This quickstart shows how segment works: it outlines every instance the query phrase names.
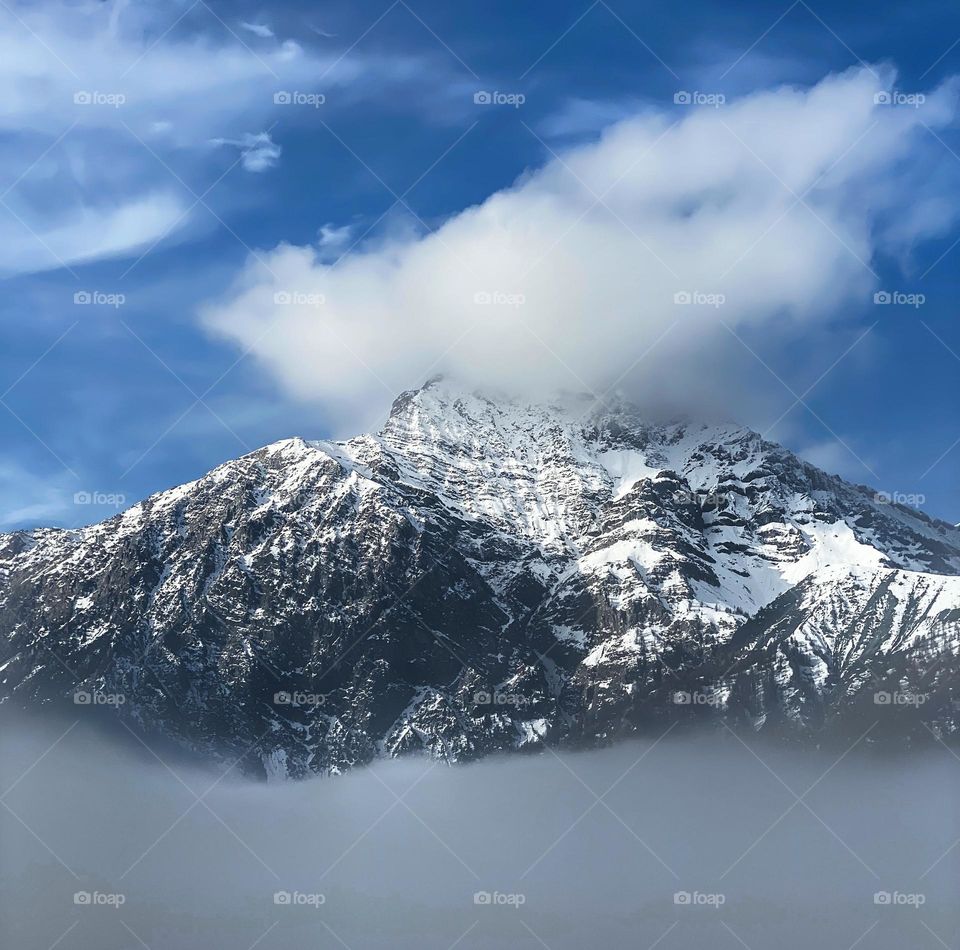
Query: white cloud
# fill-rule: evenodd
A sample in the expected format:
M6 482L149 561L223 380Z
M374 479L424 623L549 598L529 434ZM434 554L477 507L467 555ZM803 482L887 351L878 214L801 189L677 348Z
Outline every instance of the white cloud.
M175 230L184 219L186 208L181 199L168 193L159 192L131 198L118 206L82 206L57 215L52 220L36 219L29 226L23 217L15 218L7 217L0 222L0 243L4 248L0 261L0 274L40 272L121 255L149 247Z
M214 139L212 144L234 146L240 150L243 168L250 172L257 173L265 171L276 166L282 151L281 147L274 143L269 133L265 132L257 134L246 133L238 139Z
M268 26L264 24L241 21L240 26L246 30L261 38L271 38L275 36L273 30Z
M339 35L337 34L329 32L307 21L307 26L317 35L328 39L335 38Z
M552 137L578 137L598 133L604 128L635 114L640 110L640 103L635 100L592 100L579 97L572 97L564 103L560 109L542 122L539 127L543 134Z
M7 531L28 525L56 520L69 524L75 511L72 502L72 494L76 489L71 478L65 472L44 478L38 476L36 471L28 471L17 463L0 459L0 530Z
M278 105L273 96L282 89L324 94L329 111L367 97L379 97L390 83L425 82L414 57L350 52L342 57L275 36L264 24L245 24L261 38L252 49L201 5L184 11L178 4L74 3L63 0L44 0L38 3L14 3L8 27L0 32L0 176L11 189L3 198L21 220L0 222L0 274L46 269L75 261L128 256L166 234L176 235L191 226L194 215L182 213L195 203L183 185L202 192L211 179L204 164L210 161L208 143L214 138L232 142L243 150L243 167L256 173L275 165L281 149L267 134L249 136L245 129L312 121L314 110ZM228 187L219 187L211 200L232 201ZM144 211L144 222L130 222L131 212Z
M753 94L719 108L648 111L609 127L598 142L566 152L482 203L453 216L434 233L396 236L365 246L334 265L319 248L282 245L248 264L229 297L204 310L203 319L212 331L250 349L292 394L368 411L392 392L421 382L425 373L444 370L487 385L603 389L653 346L632 383L641 396L712 401L736 387L721 367L730 360L730 329L739 334L762 326L767 339L867 302L875 281L869 266L876 252L895 253L945 229L958 212L953 161L927 131L953 119L954 87L933 91L920 109L875 105L874 95L893 84L895 76L859 69L828 77L807 91L788 87Z
M846 441L841 442L836 439L827 439L822 441L799 446L797 455L826 472L839 475L852 481L863 482L867 473L872 470L866 466L880 466L871 458L866 458L862 462L853 454Z
M319 228L317 240L317 251L319 259L328 260L334 260L349 248L355 229L354 225L350 224L339 226L328 223Z

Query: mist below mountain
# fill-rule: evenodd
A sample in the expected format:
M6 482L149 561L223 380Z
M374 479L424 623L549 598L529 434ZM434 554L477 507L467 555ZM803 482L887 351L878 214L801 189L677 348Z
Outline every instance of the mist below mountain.
M108 739L84 722L4 715L0 743L4 808L0 812L0 942L4 946L93 950L330 947L367 948L635 947L686 948L931 947L956 944L960 922L956 898L960 867L957 761L943 748L891 757L862 741L851 750L789 751L748 732L624 743L599 751L502 757L452 767L428 757L381 761L339 777L269 785L183 758L174 748Z

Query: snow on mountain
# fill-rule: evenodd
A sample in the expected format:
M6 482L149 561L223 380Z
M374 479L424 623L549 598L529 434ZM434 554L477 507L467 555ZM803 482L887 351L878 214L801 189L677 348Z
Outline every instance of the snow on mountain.
M599 742L681 716L744 719L756 726L808 733L875 713L879 693L942 733L957 727L952 688L960 645L960 530L828 475L746 429L732 425L650 424L624 402L605 407L575 396L547 406L494 399L437 380L399 397L382 432L341 442L285 440L220 466L196 481L154 496L108 521L79 531L40 530L0 536L0 698L27 704L70 698L77 692L125 697L117 711L142 728L174 737L195 748L246 756L249 769L271 774L337 770L373 757L422 750L453 760L550 741Z

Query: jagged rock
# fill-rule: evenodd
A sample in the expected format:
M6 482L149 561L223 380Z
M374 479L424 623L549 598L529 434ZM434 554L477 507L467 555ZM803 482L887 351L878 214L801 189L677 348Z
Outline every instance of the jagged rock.
M96 697L123 696L117 713L146 731L170 736L199 751L245 757L245 767L274 777L337 771L378 756L420 751L454 760L554 741L600 742L674 720L733 719L810 734L904 711L939 734L954 732L960 719L954 688L960 650L960 530L822 472L745 428L647 423L628 405L594 408L583 398L548 406L491 400L436 380L398 398L382 432L339 443L286 440L220 466L199 480L154 496L107 521L75 532L45 529L0 536L0 699L26 705L72 699L78 689Z

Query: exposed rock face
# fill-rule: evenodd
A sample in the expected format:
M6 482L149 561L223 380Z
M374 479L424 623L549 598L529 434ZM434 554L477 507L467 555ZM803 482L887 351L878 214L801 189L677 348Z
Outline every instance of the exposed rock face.
M101 699L121 695L120 716L200 750L247 757L270 776L333 771L380 756L422 750L453 760L562 740L595 743L680 718L732 719L813 734L888 717L908 731L951 733L960 722L954 694L960 649L960 530L829 476L742 427L646 424L627 405L591 411L589 401L550 407L497 403L436 381L399 398L382 432L340 443L285 440L225 464L195 482L158 494L101 524L77 531L40 530L0 536L0 698L26 704L72 698L78 689Z

